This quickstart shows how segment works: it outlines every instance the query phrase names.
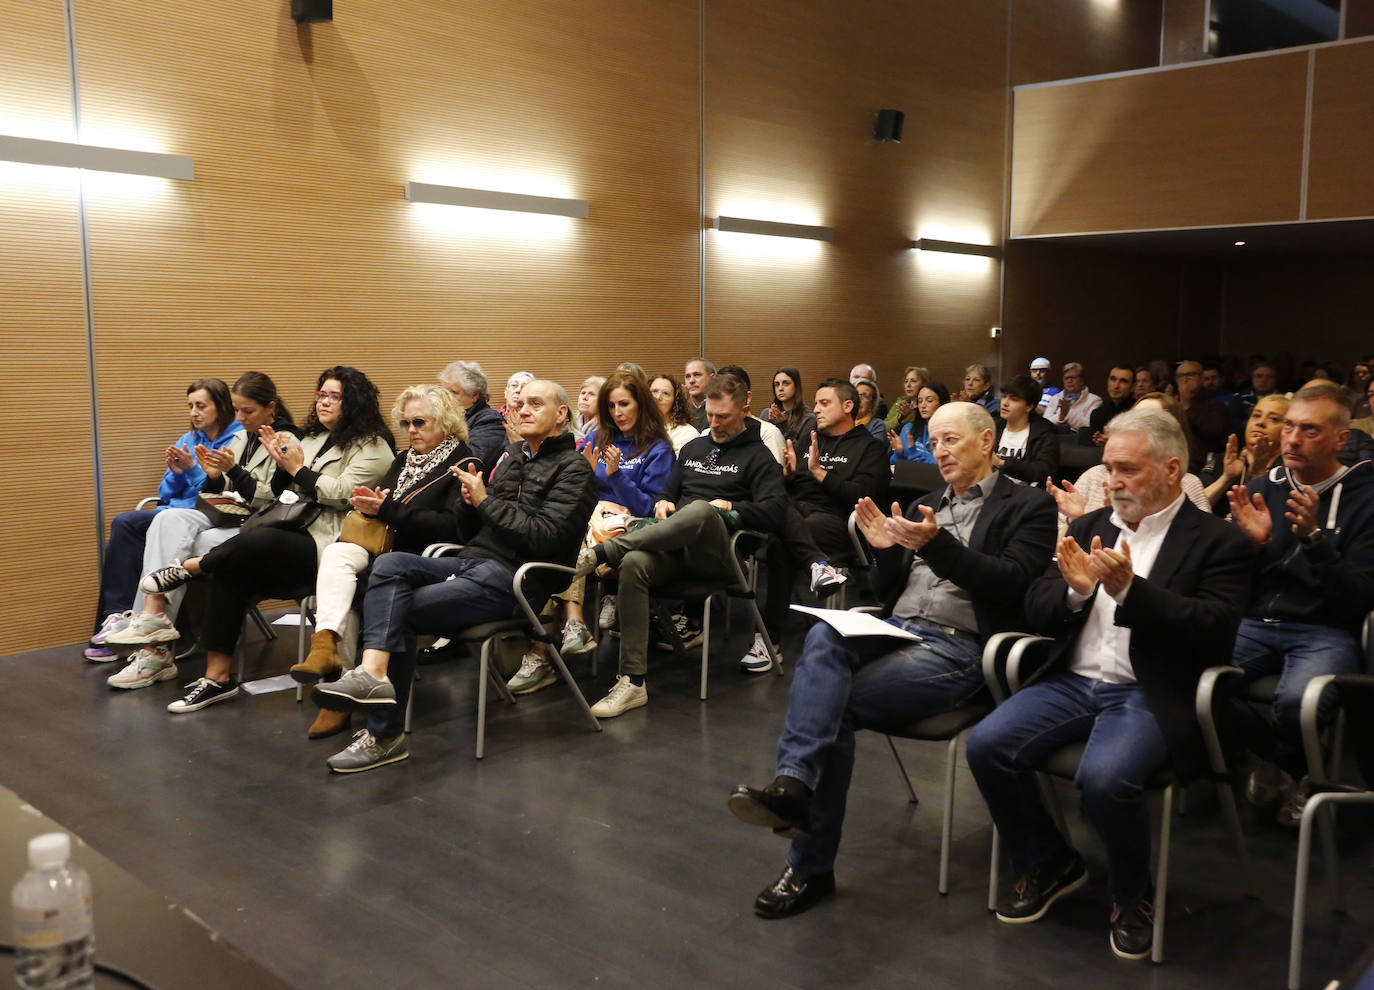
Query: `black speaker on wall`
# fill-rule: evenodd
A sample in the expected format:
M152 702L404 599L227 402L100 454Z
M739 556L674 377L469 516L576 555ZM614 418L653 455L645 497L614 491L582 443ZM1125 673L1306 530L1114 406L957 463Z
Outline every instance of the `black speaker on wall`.
M333 0L291 0L291 15L294 21L301 23L331 22L333 13Z
M877 113L874 126L874 139L880 142L900 143L904 121L904 112L899 109L880 109Z

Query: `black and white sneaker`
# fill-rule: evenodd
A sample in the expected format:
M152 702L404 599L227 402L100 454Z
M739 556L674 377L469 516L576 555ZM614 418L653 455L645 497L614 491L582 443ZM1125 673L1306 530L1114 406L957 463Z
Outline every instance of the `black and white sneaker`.
M180 699L168 705L167 710L172 713L188 713L198 711L214 703L235 697L239 691L239 683L232 678L222 683L203 677L187 685L187 693Z
M689 617L685 614L680 612L674 612L671 617L673 628L684 650L689 650L700 646L704 640L702 621L694 617Z
M811 564L810 587L812 591L822 598L827 597L837 592L847 579L845 575L826 561L822 561Z
M178 562L158 569L144 576L139 583L140 589L146 594L163 594L181 587L193 579L194 575Z

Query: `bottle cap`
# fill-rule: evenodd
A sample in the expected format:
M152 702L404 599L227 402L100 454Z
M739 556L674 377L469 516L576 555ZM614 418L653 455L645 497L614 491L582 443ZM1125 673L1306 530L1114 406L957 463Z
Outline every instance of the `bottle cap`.
M64 865L69 860L71 845L70 838L66 833L57 832L43 834L32 838L27 845L30 865L36 869L48 869Z

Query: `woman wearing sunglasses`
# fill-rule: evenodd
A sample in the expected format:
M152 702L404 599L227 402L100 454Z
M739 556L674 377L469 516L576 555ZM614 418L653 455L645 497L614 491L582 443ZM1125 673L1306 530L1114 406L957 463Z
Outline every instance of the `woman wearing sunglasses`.
M173 713L193 712L238 694L238 682L229 674L246 608L255 597L293 598L313 589L321 553L338 537L356 489L377 485L394 459L394 439L379 410L377 388L360 370L339 365L320 373L314 405L304 425L302 440L264 425L259 431L261 442L276 466L269 485L279 500L270 508L289 507L306 500L319 508L303 527L289 520L249 528L204 555L148 574L140 585L147 595L162 595L195 579L205 581L207 607L200 640L207 651L206 675L188 685L186 695L167 707ZM170 666L155 679L176 677L175 666Z
M437 385L420 384L403 390L392 407L392 418L409 440L409 446L397 454L385 476L374 487L356 487L350 500L354 510L387 526L393 534L392 550L420 555L431 543L450 541L457 530L455 508L462 486L449 468L456 465L481 472L481 461L472 454L467 443L468 432L462 408L448 391ZM298 682L309 684L339 676L344 668L354 666L359 615L353 601L375 557L367 548L347 540L350 534L346 529L339 540L322 551L316 583L316 621L308 657L289 671ZM350 714L322 708L308 732L309 738L322 738L347 728Z

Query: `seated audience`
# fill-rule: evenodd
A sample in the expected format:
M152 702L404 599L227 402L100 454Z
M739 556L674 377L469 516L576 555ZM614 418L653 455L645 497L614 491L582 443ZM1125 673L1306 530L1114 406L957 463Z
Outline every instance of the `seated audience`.
M666 431L676 456L686 443L700 435L700 431L692 423L691 399L685 389L672 374L657 375L650 383L650 392L663 417Z
M1245 439L1243 449L1235 433L1229 437L1225 448L1221 473L1205 490L1210 505L1215 508L1223 505L1228 491L1235 485L1246 485L1254 478L1267 473L1279 456L1284 422L1290 403L1283 395L1273 394L1260 399L1252 409L1245 430Z
M1236 641L1233 662L1254 679L1267 674L1280 675L1272 711L1272 727L1252 706L1236 706L1248 748L1262 759L1247 779L1246 796L1260 806L1279 802L1278 822L1296 828L1308 794L1299 721L1301 699L1308 681L1316 675L1354 673L1361 669L1360 633L1365 617L1374 607L1374 471L1368 462L1345 468L1338 458L1349 423L1348 395L1336 385L1306 385L1292 397L1281 433L1282 465L1228 492L1234 521L1259 550L1253 589ZM1328 691L1319 704L1318 719L1325 724L1332 715L1332 699Z
M489 405L488 381L479 363L468 361L454 361L445 367L438 376L441 385L453 394L463 411L468 434L467 443L472 454L485 464L493 464L507 443L502 415Z
M397 454L386 474L374 487L355 487L349 501L355 512L386 525L393 535L390 550L419 554L430 544L449 541L455 531L454 495L459 483L449 469L456 465L478 474L483 466L470 452L462 409L450 393L435 385L416 385L401 392L392 409L392 420L408 435L409 447ZM292 678L307 685L339 676L344 668L353 668L359 616L354 604L360 587L366 587L366 574L376 559L369 550L345 538L350 535L346 527L339 540L323 548L316 580L316 618L307 658L290 669ZM322 710L308 731L309 738L320 738L340 732L348 725L348 714Z
M95 632L89 645L99 651L94 660L114 659L105 653L108 638L118 630L124 630L137 618L132 612L144 554L147 533L157 515L170 508L193 509L206 475L196 461L195 448L201 446L215 450L223 449L241 435L242 429L236 420L228 386L219 378L202 378L190 384L185 393L191 423L188 431L164 451L165 470L158 487L156 511L132 510L120 513L112 519L100 577ZM168 623L168 631L159 642L178 638Z
M1190 459L1189 470L1201 474L1224 448L1229 432L1229 416L1225 406L1217 400L1204 397L1201 392L1202 365L1196 361L1186 360L1179 363L1175 376L1179 402L1189 423Z
M228 488L248 509L263 507L275 498L268 484L276 464L263 448L257 431L263 426L299 436L299 432L271 377L251 370L240 377L231 390L231 401L240 429L226 446L214 448L199 444L195 449L197 463L205 474L201 493L221 496ZM134 653L125 668L107 678L109 686L134 690L176 676L171 643L183 631L174 628L183 594L178 588L167 595L148 595L140 588L135 597L131 614L139 616L138 622L151 631L151 643ZM168 508L156 515L146 537L141 576L193 556L199 556L237 534L242 518L221 526L198 508ZM107 645L87 649L86 658L105 662L119 658L116 652Z
M750 377L742 366L735 364L727 364L719 367L716 374L729 374L739 379L744 384L746 391L746 414L753 420L759 423L759 431L760 439L778 463L782 465L785 449L785 439L782 431L771 423L752 414L752 389Z
M1044 487L1047 480L1058 475L1060 462L1058 434L1054 427L1041 416L1032 415L1041 398L1039 385L1028 375L1017 375L1003 385L1000 403L1001 415L996 419L997 429L996 445L992 460L993 467L1010 478L1038 487Z
M996 417L1000 409L1000 398L993 386L991 373L987 366L980 364L972 364L965 369L963 399L980 405L992 416Z
M872 382L875 398L873 415L879 420L884 422L888 411L888 405L878 386L878 380L875 368L870 363L858 363L850 370L849 379L851 383L857 385L860 380ZM875 434L881 439L881 435Z
M269 484L282 506L314 501L319 512L300 529L299 521L283 526L260 525L246 530L203 555L146 575L140 585L147 594L164 594L197 578L204 581L207 605L200 641L207 651L206 674L188 685L185 696L167 706L171 713L189 713L237 696L240 687L231 675L232 660L247 607L255 596L293 597L314 586L320 553L337 538L354 489L379 482L395 455L393 440L379 410L376 386L361 372L351 367L337 366L320 373L315 404L304 425L304 439L266 427L259 430L260 440L277 466ZM131 629L121 641L142 644L152 640Z
M1136 366L1134 374L1134 380L1132 390L1132 398L1137 401L1150 392L1162 391L1161 387L1154 381L1153 374L1147 365Z
M1101 398L1090 391L1086 386L1083 366L1077 362L1069 362L1064 365L1062 373L1063 390L1047 403L1044 418L1067 432L1089 427L1091 414L1101 403Z
M1161 358L1157 358L1148 362L1156 389L1177 399L1177 393L1174 376L1173 366L1167 361Z
M524 385L535 379L533 373L526 371L517 371L509 377L504 392L504 402L500 411L506 436L505 443L519 442L520 436L518 426L520 407L519 398Z
M950 401L949 391L942 383L932 380L925 383L919 391L917 399L917 419L903 427L899 435L889 434L889 442L893 450L890 460L894 464L900 459L933 464L934 459L929 440L929 423L936 410Z
M1217 400L1226 408L1229 423L1232 431L1238 433L1243 432L1243 425L1248 417L1248 411L1244 410L1240 401L1229 387L1226 381L1221 360L1213 358L1202 361L1201 387L1199 393L1202 397Z
M450 538L465 545L457 556L429 558L395 551L377 559L364 600L360 664L335 682L316 685L311 697L323 708L368 712L368 722L348 747L328 759L329 769L340 774L366 771L406 759L405 715L415 671L416 634L423 631L452 636L471 626L509 617L518 606L513 591L514 573L522 563L533 560L569 565L574 561L595 502L593 474L587 460L578 453L569 427L570 411L565 389L551 381L535 380L524 385L518 420L523 439L505 450L494 467L489 488L480 473L451 468L462 487L453 494L455 528ZM538 609L565 578L550 571L533 573L523 585L532 607Z
M736 786L727 803L736 817L792 840L784 870L754 901L754 912L765 919L784 918L804 912L835 890L834 867L854 760L856 729L889 730L964 705L985 690L980 658L984 641L993 633L1024 627L1021 602L1032 579L1043 570L1054 549L1053 501L1042 491L1014 483L992 468L994 423L981 406L953 402L937 410L930 425L940 470L948 486L887 517L870 498L861 500L856 510L862 531L878 555L874 586L884 600L893 630L915 635L917 640L874 636L846 638L822 621L809 631L794 675L778 749L775 779L765 787Z
M1374 414L1367 413L1363 418L1352 419L1350 426L1352 430L1358 429L1367 434L1374 434ZM1374 380L1364 388L1364 409L1370 409L1374 404ZM1355 408L1360 409L1358 402Z
M694 576L717 581L730 572L730 529L742 527L770 534L779 531L787 502L781 470L759 437L758 421L747 415L748 388L743 380L722 370L705 390L710 432L685 445L652 512L656 521L582 551L576 566L580 576L603 564L619 569L620 657L615 686L591 708L596 717L614 717L647 704L645 680L650 630L650 598L654 587Z
M904 426L915 421L917 414L917 401L921 388L931 376L927 368L916 366L908 366L903 373L903 397L895 403L884 418L885 425L888 433L899 433Z
M1137 408L1108 423L1103 462L1110 472L1111 505L1076 520L1058 545L1057 559L1031 587L1024 601L1031 630L1051 638L1047 672L1017 692L974 727L967 739L967 759L1019 879L995 910L999 920L1012 925L1040 920L1055 901L1086 884L1088 870L1081 856L1067 842L1044 805L1035 771L1050 755L1071 742L1087 743L1074 781L1082 792L1082 809L1107 848L1111 948L1119 958L1142 959L1151 953L1153 898L1150 865L1150 820L1142 793L1147 779L1168 764L1184 780L1206 769L1193 704L1200 673L1230 651L1248 588L1252 554L1232 526L1189 503L1180 490L1187 459L1186 441L1175 419L1159 410Z
M1042 397L1034 412L1043 415L1051 397L1058 394L1061 390L1056 386L1048 384L1049 373L1051 368L1051 363L1048 358L1038 357L1031 362L1029 374L1042 389Z
M1097 464L1085 470L1076 483L1066 480L1048 485L1048 489L1055 499L1060 513L1060 539L1071 522L1106 505L1108 501L1109 472L1105 465ZM1147 393L1134 404L1134 409L1159 409L1173 417L1186 438L1187 425L1176 399L1162 392ZM1197 508L1207 511L1211 509L1202 481L1195 474L1187 473L1182 478L1181 491Z
M1112 367L1109 371L1106 393L1100 405L1092 411L1089 417L1089 427L1091 442L1097 446L1105 446L1105 424L1120 413L1127 411L1134 405L1136 398L1133 394L1135 379L1135 374L1130 365L1119 364Z
M683 383L692 403L692 422L698 431L704 431L708 427L704 404L705 391L710 381L717 373L715 365L703 357L689 360L684 367Z
M860 402L858 413L855 418L856 424L864 427L876 439L882 440L886 437L884 420L875 413L879 399L879 395L876 381L869 379L850 379L858 394Z
M643 376L616 370L599 391L597 421L608 425L604 431L599 427L588 436L581 452L593 469L598 502L583 541L585 548L597 545L597 518L608 514L642 518L653 515L654 506L676 460L657 405L652 399ZM579 576L553 598L565 604L566 616L560 654L584 654L597 647L584 618L585 577ZM521 667L507 682L512 694L530 694L554 683L557 676L542 643L535 642L522 659Z
M577 409L572 421L572 431L576 440L580 445L587 435L597 427L597 399L602 386L606 380L604 376L590 376L584 380L577 396Z
M884 501L890 479L887 449L852 419L858 396L852 385L838 378L823 380L816 392L814 408L818 427L798 446L789 441L782 468L789 501L780 535L770 543L767 564L767 587L763 617L774 646L771 656L758 632L740 664L750 674L770 671L773 659L781 659L780 645L792 598L792 586L799 568L809 573L810 590L823 596L835 592L846 579L831 563L854 555L847 521L861 497Z
M1259 399L1278 392L1278 376L1274 364L1264 360L1259 360L1251 366L1249 385L1237 390L1236 395L1244 414L1248 416L1250 411Z
M1369 394L1370 387L1374 384L1374 369L1368 361L1359 361L1353 365L1348 381L1348 386L1356 395L1356 403L1351 415L1355 419L1364 419L1371 416L1371 406ZM1367 432L1371 432L1367 427L1361 427Z
M800 374L795 367L782 367L776 372L773 381L773 401L767 408L767 421L782 432L784 439L795 443L815 430L816 418L805 402Z

